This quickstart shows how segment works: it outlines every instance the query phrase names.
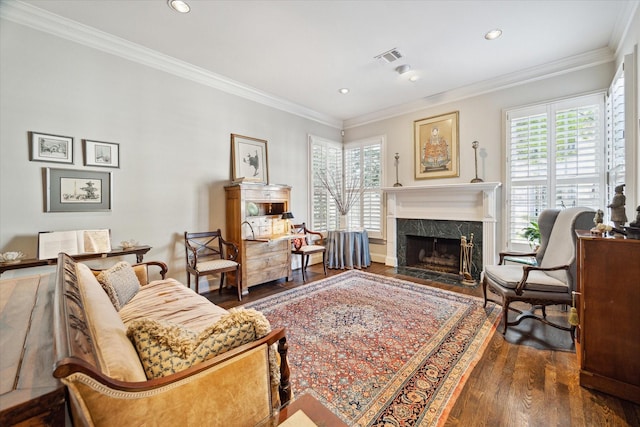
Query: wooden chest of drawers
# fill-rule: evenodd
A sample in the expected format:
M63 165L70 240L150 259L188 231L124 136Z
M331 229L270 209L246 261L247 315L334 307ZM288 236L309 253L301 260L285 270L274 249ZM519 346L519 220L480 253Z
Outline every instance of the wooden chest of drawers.
M269 185L239 183L225 186L226 200L226 229L225 238L239 246L239 261L242 267L242 281L243 293L247 293L249 287L263 283L283 278L291 281L291 254L290 241L288 237L289 227L287 221L282 219L282 213L289 210L291 186Z
M623 398L640 404L640 341L639 337L640 325L640 240L620 239L595 237L586 232L578 233L577 258L577 290L579 294L577 300L580 321L577 337L577 350L580 366L580 385L591 388Z

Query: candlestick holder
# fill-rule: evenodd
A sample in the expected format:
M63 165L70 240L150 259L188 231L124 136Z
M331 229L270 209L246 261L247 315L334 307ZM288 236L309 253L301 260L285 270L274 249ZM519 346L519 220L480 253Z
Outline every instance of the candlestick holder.
M395 160L396 178L396 183L392 186L397 187L401 187L402 185L403 184L399 183L398 176L399 155L399 153L395 153Z
M484 181L478 177L478 170L477 153L477 149L479 145L479 141L472 141L472 146L474 150L475 164L475 178L471 180L471 183L475 183L482 182Z

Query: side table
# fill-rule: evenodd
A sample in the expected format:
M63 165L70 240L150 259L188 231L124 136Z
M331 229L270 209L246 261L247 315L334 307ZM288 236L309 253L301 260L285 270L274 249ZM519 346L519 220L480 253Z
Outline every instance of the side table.
M278 418L278 425L290 426L286 421L299 411L301 411L316 425L326 427L347 427L347 424L342 421L338 416L333 413L314 397L308 394L304 394L280 410Z
M368 235L366 230L333 230L328 232L327 237L327 266L332 269L359 268L366 268L371 265Z
M70 255L77 260L82 260L113 257L134 254L136 257L136 262L141 263L145 254L152 248L149 246L136 246L128 249L115 249L109 252L99 253L87 253L74 255ZM25 259L15 263L0 263L0 275L6 271L18 269L51 265L55 265L57 262L57 258L52 258L50 259Z

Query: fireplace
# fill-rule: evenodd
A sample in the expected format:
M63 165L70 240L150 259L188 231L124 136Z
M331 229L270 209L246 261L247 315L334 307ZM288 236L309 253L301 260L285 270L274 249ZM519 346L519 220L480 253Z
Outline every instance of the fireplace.
M407 267L411 267L440 272L456 274L460 273L460 240L445 238L414 236L410 235L406 237L407 241L406 250L406 261Z
M468 240L473 233L472 262L471 272L474 279L478 280L484 265L497 264L497 244L499 237L497 224L500 211L498 193L501 183L497 182L466 183L396 187L384 187L387 200L387 244L386 265L399 266L407 266L407 236L413 236L456 240L460 251L460 237L465 236Z
M473 245L471 255L470 273L475 280L479 280L482 269L482 261L483 231L482 223L477 221L468 221L413 219L398 218L396 222L397 236L397 266L420 268L431 271L451 273L456 275L460 273L460 250L461 236L465 236L469 240L473 234Z

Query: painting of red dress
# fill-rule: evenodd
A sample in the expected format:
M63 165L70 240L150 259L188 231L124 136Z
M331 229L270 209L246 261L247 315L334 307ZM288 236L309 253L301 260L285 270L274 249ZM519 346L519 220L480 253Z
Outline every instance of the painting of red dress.
M458 126L458 112L454 112L443 115L414 121L415 155L415 179L421 179L455 177L459 176L458 159L459 155Z

